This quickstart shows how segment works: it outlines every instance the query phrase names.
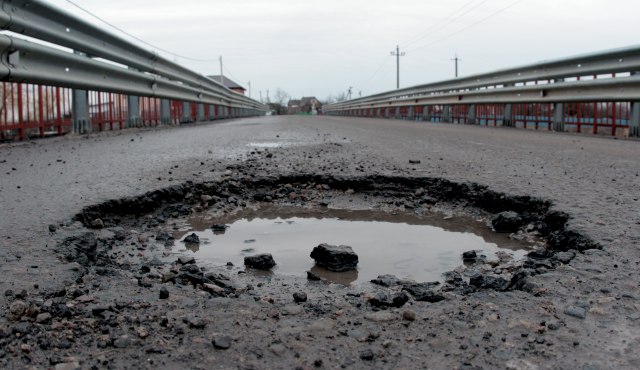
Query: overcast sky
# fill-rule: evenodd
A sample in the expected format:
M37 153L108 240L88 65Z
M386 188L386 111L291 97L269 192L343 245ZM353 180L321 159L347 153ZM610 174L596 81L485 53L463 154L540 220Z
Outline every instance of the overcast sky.
M286 0L72 0L76 4L149 43L182 56L210 61L199 62L160 52L163 56L205 75L219 74L220 67L216 59L222 54L227 75L245 87L250 80L253 98L270 91L271 98L278 87L295 97L316 96L322 100L331 94L335 95L353 86L354 97L394 89L396 84L396 58L390 55L398 43L405 56L400 58L400 86L404 87L453 78L455 66L451 60L456 53L461 60L459 67L462 76L585 53L640 44L640 2L636 0L329 0L322 1ZM109 28L64 0L47 0L52 3L93 23Z

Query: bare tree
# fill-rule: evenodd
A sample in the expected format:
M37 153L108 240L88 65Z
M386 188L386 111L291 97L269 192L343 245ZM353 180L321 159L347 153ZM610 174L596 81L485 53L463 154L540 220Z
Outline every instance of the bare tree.
M336 101L333 95L331 95L331 94L327 96L324 101L324 104L332 104L336 102Z
M290 95L286 92L280 88L277 88L275 92L273 102L278 104L281 106L285 106L288 101L290 97Z
M335 101L338 102L342 102L347 100L347 94L344 92L340 92L342 93L338 93L335 97Z

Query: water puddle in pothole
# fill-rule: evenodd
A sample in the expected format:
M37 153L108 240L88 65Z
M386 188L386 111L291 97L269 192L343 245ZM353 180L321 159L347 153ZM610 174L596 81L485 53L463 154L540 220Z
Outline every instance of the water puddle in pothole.
M247 146L255 148L278 148L286 146L286 144L285 143L275 142L262 142L260 143L256 142L252 142L248 144L247 145Z
M194 255L201 263L221 266L229 262L243 269L244 257L262 253L271 253L277 264L272 273L304 277L309 270L330 281L341 284L358 283L371 280L381 274L389 274L418 281L436 281L442 279L442 273L455 269L463 263L461 256L463 252L474 250L492 260L498 260L496 253L512 255L515 260L521 259L534 244L509 239L507 235L494 233L486 224L466 217L443 219L443 215L417 216L409 213L393 215L382 211L324 210L314 210L289 207L272 207L255 211L245 211L233 216L216 218L202 214L174 223L175 248ZM332 272L316 265L310 254L314 247L322 243L351 246L359 257L358 270L339 273ZM183 238L192 233L198 235L200 244L183 243ZM225 224L229 227L224 231L214 231L210 228L214 224Z

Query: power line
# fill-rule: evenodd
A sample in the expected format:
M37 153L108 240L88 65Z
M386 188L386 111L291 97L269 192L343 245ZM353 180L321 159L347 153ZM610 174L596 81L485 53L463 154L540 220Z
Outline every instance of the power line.
M475 0L471 0L459 8L442 19L431 27L415 36L407 42L404 46L406 47L412 45L428 36L432 35L432 31L436 33L441 31L448 26L465 15L481 6L489 0L480 1L480 3L460 14L456 15L458 12L463 10L470 5L475 2ZM441 28L440 26L444 24Z
M219 59L203 59L193 58L186 56L180 55L154 45L147 42L134 35L133 35L109 22L88 10L82 7L71 0L65 0L70 4L82 11L97 19L105 24L122 33L146 45L170 55L183 59L198 62L204 62L208 63L217 61Z
M390 55L387 55L383 61L383 62L369 78L363 83L359 85L361 89L367 86L377 75L386 65L390 58Z
M429 43L409 50L409 51L413 51L421 49L435 44L444 41L465 31L477 25L482 23L495 16L511 8L516 5L526 0L517 0L509 5L498 10L492 13L486 17L479 20L459 30L439 39L433 41Z
M228 70L228 69L225 64L225 66L223 66L224 70L225 71L226 71L228 75L234 79L234 81L242 81L238 79Z

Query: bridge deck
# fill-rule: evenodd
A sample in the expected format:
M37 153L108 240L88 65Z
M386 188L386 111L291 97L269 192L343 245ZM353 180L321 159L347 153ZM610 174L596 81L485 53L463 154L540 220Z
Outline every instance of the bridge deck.
M189 126L104 133L86 136L72 136L0 146L0 207L3 215L0 219L0 232L3 236L0 275L12 274L17 279L0 281L0 291L30 284L35 275L50 278L51 283L65 277L57 268L51 250L44 247L48 240L47 225L65 221L82 207L109 199L139 194L150 189L163 187L188 180L199 181L220 178L228 165L241 162L249 152L266 147L273 153L272 167L259 169L259 173L288 173L307 172L341 174L404 174L412 176L444 177L456 181L471 181L487 185L496 190L519 194L527 194L552 199L558 208L574 215L573 226L588 233L604 245L608 254L601 258L602 273L597 276L616 292L634 288L625 287L632 271L636 283L640 235L640 215L638 211L640 192L640 147L637 141L578 135L528 131L512 129L376 119L331 117L271 116ZM577 353L600 352L593 342L581 346ZM569 287L576 282L572 274L561 277L553 275ZM580 333L596 329L596 337L610 329L579 328ZM573 266L579 268L589 256L581 256ZM624 260L631 261L618 269L608 268ZM36 273L21 266L39 265ZM554 301L560 308L563 297L554 297ZM590 290L587 300L600 293ZM409 164L409 160L420 160L421 164ZM21 261L14 260L17 253L23 257Z

